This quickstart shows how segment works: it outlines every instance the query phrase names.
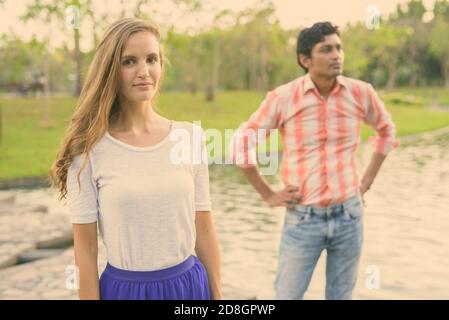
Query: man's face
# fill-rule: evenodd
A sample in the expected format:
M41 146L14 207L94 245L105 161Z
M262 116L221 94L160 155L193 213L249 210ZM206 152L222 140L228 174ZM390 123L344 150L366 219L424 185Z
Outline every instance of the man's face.
M308 68L309 73L317 77L334 78L342 73L344 60L344 54L341 39L337 34L332 34L324 37L323 41L318 43L312 48L310 57L300 54L301 63Z

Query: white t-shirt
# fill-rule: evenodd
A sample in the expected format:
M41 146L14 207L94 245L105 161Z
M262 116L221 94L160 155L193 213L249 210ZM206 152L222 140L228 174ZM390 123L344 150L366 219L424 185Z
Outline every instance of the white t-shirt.
M195 211L210 211L209 177L204 132L200 127L187 122L172 121L170 132L162 141L150 147L138 147L127 144L114 138L107 132L91 150L88 164L84 168L80 176L81 191L78 187L77 175L85 158L85 154L76 156L68 170L67 181L67 201L71 214L71 223L82 224L98 221L99 231L107 251L108 262L118 268L135 271L150 271L164 269L181 263L194 253L196 235L195 226Z

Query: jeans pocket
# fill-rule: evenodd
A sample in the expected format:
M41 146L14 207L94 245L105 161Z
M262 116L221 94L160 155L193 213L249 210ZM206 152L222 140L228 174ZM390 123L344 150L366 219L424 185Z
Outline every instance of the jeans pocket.
M361 200L357 201L357 202L346 207L345 206L344 212L344 216L346 220L359 220L363 215L363 206Z
M285 225L288 226L297 226L303 223L308 220L308 215L306 212L293 209L287 209L285 217Z

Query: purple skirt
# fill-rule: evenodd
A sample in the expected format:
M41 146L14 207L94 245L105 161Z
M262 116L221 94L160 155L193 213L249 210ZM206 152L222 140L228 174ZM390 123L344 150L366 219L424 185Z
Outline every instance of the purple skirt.
M131 271L116 268L108 263L100 278L100 300L210 300L210 294L207 275L205 268L198 258L192 255L185 261L175 266L165 269L153 271Z

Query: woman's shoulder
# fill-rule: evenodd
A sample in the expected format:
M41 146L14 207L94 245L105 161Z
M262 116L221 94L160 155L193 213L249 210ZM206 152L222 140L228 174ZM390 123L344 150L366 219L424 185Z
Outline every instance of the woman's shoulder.
M78 163L83 163L87 156L89 163L95 162L97 158L103 156L101 155L106 155L110 154L111 146L108 142L108 140L106 137L106 133L105 133L95 142L89 150L88 152L83 152L74 156L73 161L74 162L80 164Z
M91 152L94 154L102 153L103 152L107 149L109 149L110 144L108 142L107 136L108 132L106 131L93 145L91 149Z

